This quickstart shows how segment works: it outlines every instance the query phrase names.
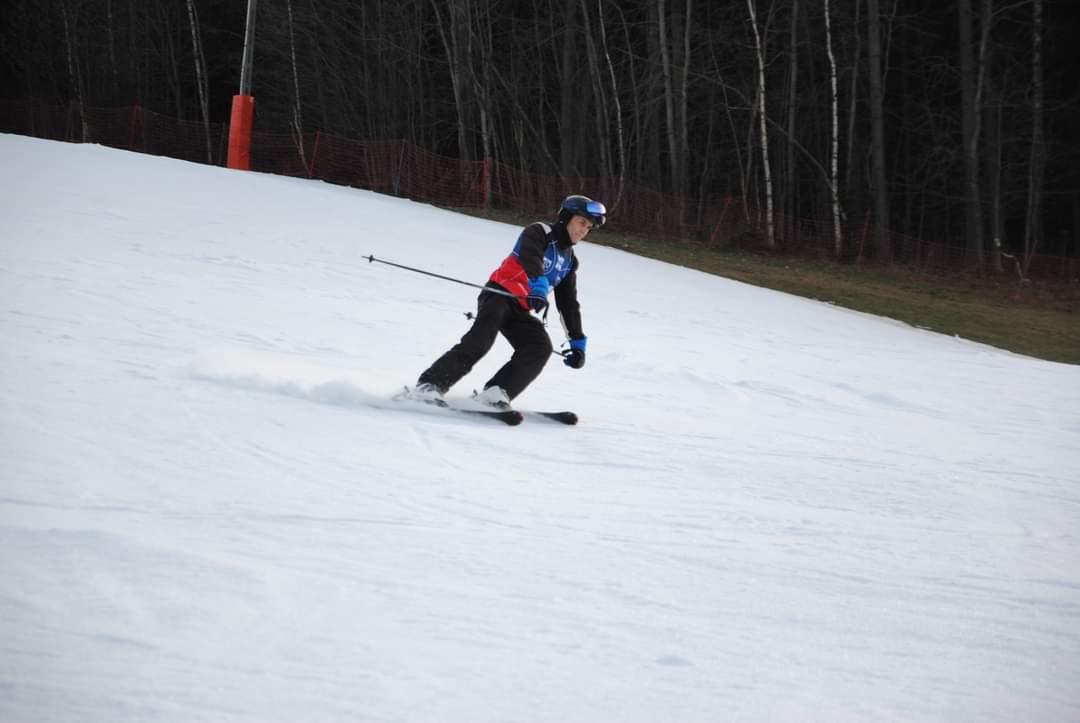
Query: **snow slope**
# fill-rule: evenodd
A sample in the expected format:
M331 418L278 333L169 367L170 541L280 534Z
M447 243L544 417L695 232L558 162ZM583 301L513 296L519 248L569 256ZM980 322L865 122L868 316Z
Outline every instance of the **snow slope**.
M475 290L366 261L369 254L482 283L509 249L518 229L356 189L5 135L0 142L0 632L0 719L7 721L329 721L1080 720L1080 367L1045 362L585 243L578 250L589 364L578 372L553 361L518 403L525 408L576 410L584 420L577 429L531 420L516 428L432 410L403 410L387 400L465 332ZM463 398L507 359L502 341L453 393Z

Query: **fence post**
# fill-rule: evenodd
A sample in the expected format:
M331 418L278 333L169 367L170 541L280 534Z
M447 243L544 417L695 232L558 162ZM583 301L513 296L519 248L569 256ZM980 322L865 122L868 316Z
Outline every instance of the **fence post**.
M217 151L217 161L215 165L227 167L227 161L229 134L229 128L228 124L220 124L218 148Z
M69 100L67 107L67 124L65 130L64 140L68 142L74 142L72 138L72 117L74 109L74 100Z
M856 265L861 266L863 259L863 254L865 242L868 232L870 213L870 209L867 207L864 218L864 222L859 246L859 250Z
M490 180L489 159L485 158L483 161L481 171L482 175L481 180L481 188L483 200L482 204L484 209L489 209L491 197Z
M710 246L715 246L716 236L726 217L729 208L733 201L732 197L730 195L724 197L724 204L719 218L714 226L714 228L709 240Z
M134 143L135 128L140 108L138 104L132 106L129 130L129 137L128 150L135 150Z
M399 149L399 154L397 167L395 171L393 186L395 196L400 196L400 189L406 144L407 140L401 138Z
M308 175L309 179L312 178L319 148L321 133L322 132L317 130L315 136L315 137L310 164L308 170Z
M254 98L249 95L234 95L232 103L229 132L229 139L227 167L242 170L250 170L250 157L251 135L254 105Z

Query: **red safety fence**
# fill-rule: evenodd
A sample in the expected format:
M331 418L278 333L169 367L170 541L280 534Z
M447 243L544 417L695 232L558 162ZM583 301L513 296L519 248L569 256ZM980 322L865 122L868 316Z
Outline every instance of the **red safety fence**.
M361 141L321 132L297 134L251 133L251 170L314 179L386 193L450 208L503 208L542 218L550 217L562 198L575 192L603 199L610 209L609 228L639 235L712 248L763 248L766 234L763 210L739 198L721 195L681 197L618 178L571 177L534 174L500 162L466 161L432 153L406 140ZM213 165L225 165L228 142L228 124L180 120L136 106L107 109L36 100L0 100L0 131L71 142L85 142ZM773 217L777 252L826 258L837 258L832 219L787 218L777 212ZM892 263L919 269L941 271L964 270L971 264L963 248L890 231ZM868 219L842 226L841 258L872 263L876 253L874 229ZM1028 274L1035 278L1070 280L1080 274L1080 259L1036 254L1028 262Z

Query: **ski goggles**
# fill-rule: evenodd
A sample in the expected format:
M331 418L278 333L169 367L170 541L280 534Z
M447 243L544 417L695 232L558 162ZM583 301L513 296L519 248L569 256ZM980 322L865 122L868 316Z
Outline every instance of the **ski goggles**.
M606 217L607 211L605 205L597 201L590 201L585 204L585 212L597 227L603 226L606 221Z

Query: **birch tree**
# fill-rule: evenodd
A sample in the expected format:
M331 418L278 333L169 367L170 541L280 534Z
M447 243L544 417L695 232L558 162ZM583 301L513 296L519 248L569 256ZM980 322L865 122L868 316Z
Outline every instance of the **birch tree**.
M837 258L841 257L842 247L841 210L839 190L838 158L839 154L839 105L836 62L833 50L833 44L831 22L830 0L823 0L823 8L826 36L826 47L829 69L831 105L830 167L829 186L832 208L833 233L834 237L834 252Z
M757 67L757 109L759 116L759 143L761 150L766 201L766 243L768 248L772 249L776 246L773 213L773 193L769 155L769 140L767 118L765 70L764 51L757 21L754 0L747 0L750 22L754 38Z

